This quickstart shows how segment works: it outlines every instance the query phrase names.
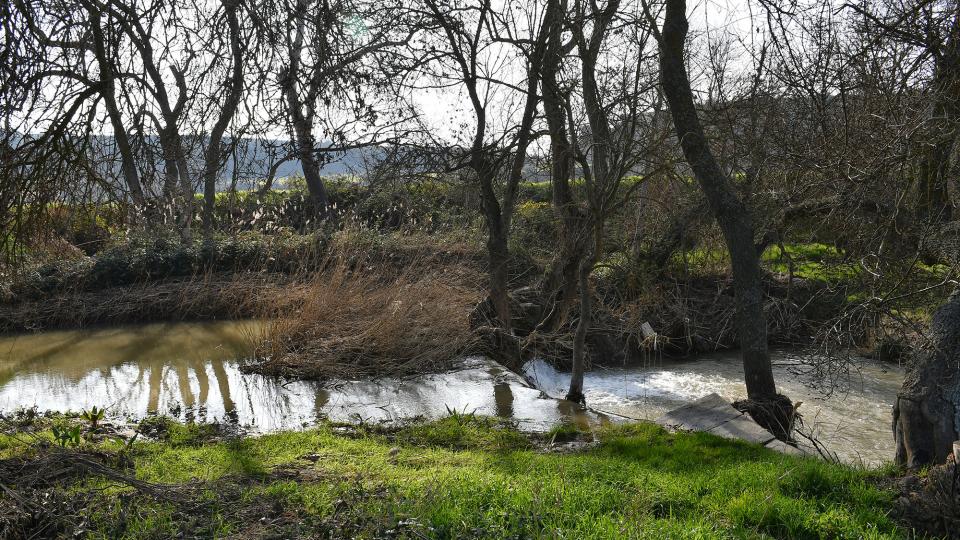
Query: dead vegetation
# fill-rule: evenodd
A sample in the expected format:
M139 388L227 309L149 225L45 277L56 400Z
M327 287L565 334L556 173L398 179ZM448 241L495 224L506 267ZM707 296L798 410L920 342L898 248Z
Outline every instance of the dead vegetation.
M97 504L96 493L67 489L89 479L99 478L112 485L133 490L132 494L167 503L177 503L183 500L185 486L166 486L137 479L130 469L133 465L127 454L93 450L70 450L58 448L44 441L34 442L27 454L0 460L0 530L0 539L29 538L56 538L82 535L91 508Z
M366 252L350 249L340 249L332 252L318 270L301 277L285 291L283 297L259 316L271 320L257 341L254 360L247 368L261 373L317 379L374 376L399 376L444 370L478 343L470 326L470 313L485 294L481 274L467 264L449 260L450 253L431 254L423 250L416 256L406 255L401 266L387 256L375 257Z

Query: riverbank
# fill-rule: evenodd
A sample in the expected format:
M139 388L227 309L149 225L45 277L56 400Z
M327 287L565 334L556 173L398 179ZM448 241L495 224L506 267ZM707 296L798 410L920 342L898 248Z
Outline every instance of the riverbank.
M355 371L354 375L407 375L445 367L443 359L458 354L495 352L493 343L484 348L489 315L477 304L487 289L485 256L480 237L466 233L460 236L348 228L341 231L278 235L249 234L215 241L212 245L161 238L131 239L91 256L58 260L8 281L0 298L0 333L79 328L110 324L259 318L287 320L275 328L262 350L271 359L252 368L262 372L306 378L334 376ZM606 266L595 272L596 314L586 342L590 364L619 366L643 363L654 344L661 354L681 356L734 348L737 338L731 327L735 303L730 278L709 259L690 271L643 275L634 267ZM817 328L842 313L847 303L847 292L815 278L816 274L787 277L773 261L765 280L770 344L793 348L813 344ZM523 337L526 355L547 358L562 368L569 362L573 318L551 333L537 326L550 311L537 284L548 268L549 259L517 255L512 261L514 329ZM891 346L881 338L859 336L868 353L894 361L908 349L908 343ZM658 334L655 343L648 339L645 322ZM374 336L364 335L362 329L389 329ZM629 288L622 283L628 273L635 282ZM326 364L314 363L320 350Z
M21 419L15 428L8 421L0 438L0 462L5 488L18 496L3 498L0 519L7 533L44 533L96 538L230 537L235 538L359 537L394 538L666 537L899 538L908 532L889 515L894 498L891 469L861 470L777 453L757 446L701 434L671 434L652 424L609 426L588 432L561 426L542 436L525 435L503 421L466 414L455 414L440 420L387 430L369 425L351 428L329 424L304 432L287 432L257 437L226 437L202 426L153 421L149 430L157 440L101 438L86 431L78 448L51 443L51 419Z

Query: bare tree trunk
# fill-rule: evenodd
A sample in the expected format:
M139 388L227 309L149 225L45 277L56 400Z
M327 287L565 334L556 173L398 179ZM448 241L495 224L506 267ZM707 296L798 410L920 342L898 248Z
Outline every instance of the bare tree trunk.
M170 81L161 74L161 65L156 59L150 31L143 25L143 21L133 7L117 0L90 0L95 9L114 13L116 23L129 38L142 62L142 67L146 74L146 79L152 82L151 93L155 99L162 119L162 126L159 119L153 118L158 128L167 178L167 187L171 194L175 212L180 211L180 234L185 239L189 239L193 210L193 185L188 168L178 124L183 114L188 98L187 82L183 71L171 66L170 70L178 93L177 101L172 103L166 88ZM183 200L181 205L175 195L177 182L173 181L175 176L179 181L179 187Z
M568 5L562 0L549 0L552 7L551 16L544 24L549 26L548 46L543 67L543 103L551 144L551 178L553 205L560 223L560 249L553 261L545 282L544 289L548 299L550 317L543 326L553 331L562 326L577 297L578 275L584 249L581 237L582 219L570 185L571 178L574 173L574 153L568 133L564 106L566 99L562 92L558 78L564 50L562 41L563 17Z
M896 463L912 469L917 469L927 465L943 463L952 451L953 442L960 439L960 292L955 292L948 301L936 311L931 323L931 344L924 350L917 353L908 365L904 382L898 395L893 414L893 429L897 445Z
M212 236L213 230L215 225L214 220L216 189L216 174L219 169L221 158L221 142L227 127L234 116L241 100L243 87L243 53L240 42L240 29L237 13L237 2L225 3L226 15L230 32L230 39L231 57L233 61L229 92L220 115L211 131L205 158L204 173L204 196L203 219L204 236L208 241Z
M736 304L736 327L741 349L747 393L750 400L761 403L777 400L777 392L767 348L767 331L764 311L759 255L754 243L754 231L751 212L735 192L732 185L715 160L698 117L684 59L684 43L688 28L684 0L667 0L665 17L660 42L661 83L671 111L677 135L685 157L706 197L722 231L731 258Z
M176 118L168 115L164 115L164 125L160 126L160 142L164 164L164 190L171 203L170 211L173 217L179 221L180 233L183 238L189 239L192 219L193 203L193 191L187 163L182 151L182 142L176 124Z
M325 215L329 202L329 197L320 172L320 166L316 158L312 128L309 123L301 114L297 114L293 120L298 156L300 160L308 190L309 197L314 204L319 214ZM294 95L295 90L288 89L288 107L294 107L296 103Z
M306 114L303 112L304 104L297 92L297 81L300 76L301 53L303 48L305 19L307 6L302 0L297 3L297 9L294 38L289 47L289 64L282 80L283 92L294 133L297 155L301 162L310 198L321 216L325 216L329 202L329 198L320 173L320 166L316 158L313 132L313 121L312 104L306 104L310 108Z
M509 273L508 269L509 259L508 241L502 230L490 231L487 243L488 257L490 264L489 279L490 277L489 295L504 333L510 334L513 332L509 295Z
M568 392L565 396L567 400L585 405L585 397L583 393L583 384L585 371L586 351L586 338L590 328L593 314L592 301L592 292L589 286L589 278L595 263L595 258L592 254L584 257L580 265L578 274L579 296L579 319L574 335L571 380Z
M132 148L119 108L116 97L114 70L107 55L105 41L102 29L100 12L94 6L88 6L87 10L89 14L94 46L94 50L98 65L102 87L101 92L113 130L113 135L121 156L121 166L123 175L135 206L143 207L146 201L140 181Z

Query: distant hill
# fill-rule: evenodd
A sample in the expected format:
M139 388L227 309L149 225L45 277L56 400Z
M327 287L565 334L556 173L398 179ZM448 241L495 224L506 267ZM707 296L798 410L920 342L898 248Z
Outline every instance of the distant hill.
M219 176L217 189L228 189L236 167L240 166L237 189L249 189L257 186L266 176L275 156L282 152L281 148L288 148L290 144L277 140L245 139L227 161ZM353 149L344 152L328 154L330 161L322 166L321 175L328 176L351 174L363 175L366 167L373 159L377 149ZM284 162L276 168L275 179L283 179L303 175L302 162L295 158Z

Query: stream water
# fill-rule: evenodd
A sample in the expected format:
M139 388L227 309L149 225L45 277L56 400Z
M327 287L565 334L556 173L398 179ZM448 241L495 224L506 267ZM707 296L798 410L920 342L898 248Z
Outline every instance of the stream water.
M809 432L845 462L852 463L876 464L893 459L895 448L891 425L893 404L904 377L903 370L899 366L863 359L854 368L844 387L826 396L822 386L814 384L797 374L800 358L788 352L774 351L772 355L775 377L780 392L802 403L798 410L804 421L804 431ZM597 369L586 373L584 384L586 400L592 408L637 419L654 420L668 411L711 393L716 393L730 401L746 397L742 367L738 351L729 351L706 355L690 360L660 360L647 366L618 369ZM569 383L570 374L559 372L543 361L527 363L526 377L551 396L563 396Z
M595 425L620 416L651 420L672 408L712 392L733 400L746 394L736 353L713 355L690 361L661 360L645 367L595 370L586 375L585 391L589 405L612 414L584 412L565 401L549 398L563 396L569 376L540 361L527 364L526 375L537 387L485 358L467 358L449 373L373 381L343 381L333 384L283 380L240 372L240 359L247 356L260 324L253 321L156 324L75 331L57 331L0 337L0 410L35 407L41 410L78 411L92 406L107 407L110 416L137 418L156 411L188 420L235 422L255 432L300 428L324 417L340 421L394 421L419 417L439 418L454 410L512 418L525 430L545 430L563 420ZM896 368L867 362L847 392L823 398L784 367L777 367L777 378L782 390L795 400L802 400L805 420L845 460L872 463L892 459L893 443L890 428L891 405L904 375ZM789 354L777 353L776 361L791 362Z
M106 407L110 416L137 418L156 411L186 420L235 422L254 432L301 428L325 417L336 421L369 422L442 417L454 411L514 418L522 429L542 431L568 418L581 424L607 421L598 414L583 412L569 403L548 398L517 375L484 358L467 358L447 373L373 381L343 381L326 385L309 381L291 381L240 372L240 360L249 354L251 342L261 325L251 321L155 324L80 331L63 331L0 337L0 410L35 407L40 410L77 411L95 406Z

